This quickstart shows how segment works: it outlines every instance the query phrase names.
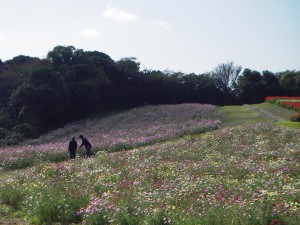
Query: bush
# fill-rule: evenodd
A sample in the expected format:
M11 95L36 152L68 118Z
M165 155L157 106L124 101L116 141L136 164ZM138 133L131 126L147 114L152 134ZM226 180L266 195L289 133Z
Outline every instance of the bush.
M6 216L10 215L13 211L13 208L11 206L7 205L0 205L0 216Z
M129 150L133 149L135 147L131 144L127 143L120 142L122 143L118 143L113 146L109 149L109 152L115 152Z
M290 120L293 122L300 122L300 113L296 115L290 117Z
M44 160L52 162L61 162L66 160L69 159L69 156L67 152L60 152L52 153L50 152L48 153L43 156L44 158Z
M24 140L24 136L22 134L14 132L10 132L5 138L6 139L2 139L1 144L2 145L7 146L11 145L15 145L19 143Z
M130 202L129 203L127 206L120 210L119 215L118 213L117 218L118 224L123 225L130 225L141 224L142 220L143 220L143 216L137 212L133 205L132 206Z
M5 138L9 132L7 129L1 128L0 129L0 139L5 139Z
M22 124L16 125L12 130L16 133L18 133L22 135L27 138L32 138L37 137L37 132L30 124L24 123Z
M41 224L53 224L58 223L63 224L78 223L82 221L82 218L77 213L82 205L88 203L84 197L73 196L73 193L67 194L64 193L64 190L60 190L59 187L51 190L46 191L42 194L40 203L36 202L39 205L36 205L33 214L31 223Z
M164 211L159 211L157 214L153 215L150 221L150 224L153 225L166 225L170 224L170 220L168 218L167 212L166 214Z
M110 223L108 219L108 218L105 217L105 215L99 212L100 213L94 214L86 218L85 222L86 224L95 225L106 225Z
M27 168L31 166L33 166L34 162L35 161L31 158L18 158L18 159L11 161L5 161L0 165L4 168L3 169L7 170L11 170Z
M19 209L19 208L22 203L23 198L24 200L24 195L21 190L16 187L12 185L8 185L10 186L0 187L0 202L1 202L6 205L11 207L16 210Z

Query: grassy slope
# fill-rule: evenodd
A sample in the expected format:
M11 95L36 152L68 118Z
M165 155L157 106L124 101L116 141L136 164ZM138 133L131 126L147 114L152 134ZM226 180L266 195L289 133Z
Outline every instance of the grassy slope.
M289 117L295 114L296 114L296 112L292 110L287 109L273 104L267 103L263 103L261 104L253 105L255 106L268 111L273 114L277 116L283 117L284 118L288 120Z
M185 224L244 224L263 223L278 218L293 224L298 218L300 198L299 139L300 135L298 130L287 130L282 127L273 128L269 125L254 125L258 122L274 122L274 117L261 111L265 110L277 117L287 119L291 111L267 104L258 105L226 106L218 109L224 122L222 129L198 135L189 135L180 139L156 144L126 152L103 154L89 161L79 159L75 164L68 162L60 164L41 164L37 168L8 172L0 174L0 178L8 184L8 190L14 185L21 185L20 195L24 192L40 195L44 187L55 190L54 196L49 192L46 199L65 194L60 188L68 183L70 189L77 190L79 198L89 187L90 197L99 195L104 190L110 193L121 193L120 199L115 199L109 195L108 201L114 201L119 208L130 207L123 201L130 200L134 207L148 208L152 213L163 205L170 211L169 216L173 218L174 224L184 218L185 213L190 220ZM211 211L202 219L193 219L193 215L204 214L206 209ZM269 214L272 210L272 203L278 212L278 217L273 217ZM281 211L280 204L286 204L289 215ZM5 214L5 208L1 205L0 213ZM9 208L7 216L14 210ZM139 202L134 202L135 198L139 198ZM251 218L243 215L249 213ZM225 212L227 217L223 218ZM96 185L96 181L101 182Z
M263 103L261 104L250 105L236 106L228 106L220 107L218 111L221 115L223 122L223 127L229 127L243 125L260 122L275 122L276 125L281 125L292 128L300 128L300 122L290 122L289 117L296 114L296 112L279 106L267 103Z
M221 116L223 122L223 126L221 127L231 127L235 126L246 125L250 123L263 122L269 122L272 120L262 115L258 110L254 108L249 105L244 105L242 106L226 106L219 108L219 112Z

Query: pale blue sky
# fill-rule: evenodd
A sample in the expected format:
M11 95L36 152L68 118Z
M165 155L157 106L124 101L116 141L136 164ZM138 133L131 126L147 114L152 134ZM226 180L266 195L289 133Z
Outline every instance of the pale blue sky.
M245 68L261 71L268 70L275 72L287 70L300 70L300 0L0 0L0 59L4 61L18 55L26 55L44 58L48 52L58 45L72 45L78 49L95 50L106 53L115 60L125 57L136 57L141 64L141 68L165 70L166 69L188 73L194 72L198 74L213 70L218 64L230 61Z

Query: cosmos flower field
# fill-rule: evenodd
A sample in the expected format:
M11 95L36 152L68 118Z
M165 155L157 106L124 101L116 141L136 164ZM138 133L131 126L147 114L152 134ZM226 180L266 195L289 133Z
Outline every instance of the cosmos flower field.
M0 169L6 169L23 168L31 166L40 161L49 161L56 162L64 160L68 158L68 143L72 136L76 137L79 144L81 143L78 137L81 133L92 143L94 152L99 150L114 151L125 150L130 149L136 146L148 144L188 134L202 132L219 127L221 122L218 117L215 107L211 105L189 104L184 104L180 105L149 106L132 109L106 118L98 117L69 124L62 128L49 133L36 140L30 140L18 146L4 148L0 148ZM84 155L83 149L79 154Z
M0 190L0 215L5 216L15 215L23 219L24 224L188 224L266 224L270 225L289 224L297 224L300 220L300 130L277 126L270 123L253 123L248 125L232 127L222 127L216 130L206 129L205 133L188 132L175 139L167 139L144 146L140 145L128 151L97 151L95 158L78 158L73 161L55 162L41 162L27 169L2 172ZM208 118L217 120L217 114L210 114ZM180 105L179 107L193 107L190 105Z

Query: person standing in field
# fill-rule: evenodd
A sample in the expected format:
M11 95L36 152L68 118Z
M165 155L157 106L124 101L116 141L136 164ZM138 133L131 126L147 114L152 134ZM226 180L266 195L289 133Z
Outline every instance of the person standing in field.
M79 137L82 141L81 146L80 144L79 150L83 145L86 149L86 156L89 157L90 155L91 148L92 146L88 140L82 135L79 135Z
M72 137L69 143L69 147L68 148L70 155L70 159L75 159L76 157L77 143L75 139L75 137Z

